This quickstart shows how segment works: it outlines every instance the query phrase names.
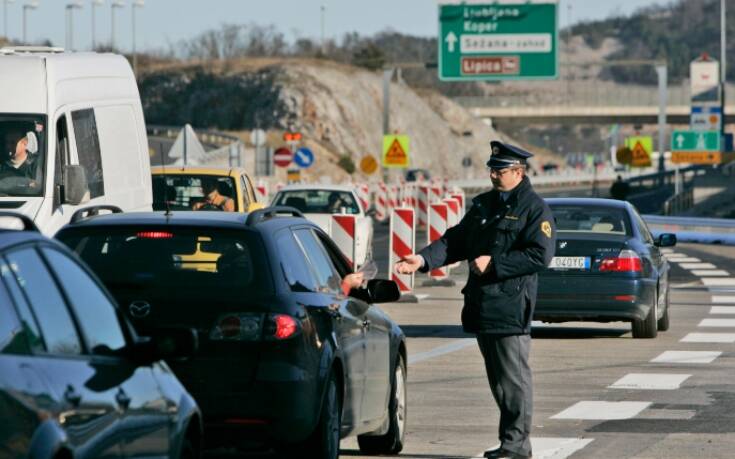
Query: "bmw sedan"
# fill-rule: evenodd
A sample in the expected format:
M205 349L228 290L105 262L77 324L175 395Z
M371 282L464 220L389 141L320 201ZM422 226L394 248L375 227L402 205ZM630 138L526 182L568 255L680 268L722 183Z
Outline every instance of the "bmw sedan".
M607 322L616 321L628 321L632 323L633 338L655 338L658 331L666 331L669 327L669 265L659 248L676 245L675 234L661 234L655 240L635 207L626 201L586 198L551 198L546 200L553 213L557 230L557 244L555 256L547 269L539 274L539 290L534 319L546 322L587 321Z
M338 458L340 438L356 434L362 451L375 454L395 454L403 448L406 413L406 350L404 333L375 303L395 301L400 295L393 281L374 279L344 295L340 280L350 272L346 259L328 236L294 208L267 208L247 214L222 212L154 212L91 216L69 224L56 235L92 267L125 309L132 323L142 332L153 326L190 326L199 329L200 350L187 362L171 362L172 369L196 399L203 413L207 446L222 444L249 448L277 447L292 456L330 459Z

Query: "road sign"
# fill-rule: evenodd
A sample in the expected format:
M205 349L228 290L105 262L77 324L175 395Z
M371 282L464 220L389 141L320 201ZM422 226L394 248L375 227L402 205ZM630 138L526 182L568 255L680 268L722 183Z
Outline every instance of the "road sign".
M690 63L690 93L692 102L711 102L719 104L720 100L720 73L718 61L711 59L705 54Z
M291 150L285 147L281 147L276 150L273 155L273 160L275 165L281 167L286 167L291 164L293 157Z
M503 80L556 78L558 73L558 43L557 0L533 0L528 2L475 4L463 3L439 4L438 72L440 80Z
M709 151L672 151L671 161L674 163L703 164L721 164L722 160L722 154L719 152Z
M392 168L407 168L409 165L409 137L405 135L385 135L383 138L383 146L382 163L383 167Z
M721 107L718 105L692 105L690 119L690 129L694 131L720 131L721 127Z
M360 162L360 169L364 174L370 175L377 171L378 163L374 156L370 155L365 155Z
M300 169L289 169L287 172L287 181L292 183L293 182L299 182L301 179L301 173Z
M302 168L307 168L311 166L314 162L314 156L313 152L309 149L305 147L302 147L294 152L293 162L297 165Z
M633 167L651 167L651 162L650 155L652 150L653 142L652 137L648 136L635 136L626 138L625 143L626 147L630 149L631 153L630 165Z
M259 147L264 145L266 141L266 132L261 129L256 129L251 132L250 136L250 140L253 145Z
M671 141L671 152L680 151L685 152L720 151L720 132L716 131L691 131L677 130L672 132Z

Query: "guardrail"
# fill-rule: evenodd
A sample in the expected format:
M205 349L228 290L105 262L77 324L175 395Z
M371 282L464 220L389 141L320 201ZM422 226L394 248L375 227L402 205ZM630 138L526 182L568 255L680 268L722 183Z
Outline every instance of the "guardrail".
M735 245L735 219L710 218L694 217L681 217L650 215L642 215L654 235L667 232L676 234L678 241L711 244Z

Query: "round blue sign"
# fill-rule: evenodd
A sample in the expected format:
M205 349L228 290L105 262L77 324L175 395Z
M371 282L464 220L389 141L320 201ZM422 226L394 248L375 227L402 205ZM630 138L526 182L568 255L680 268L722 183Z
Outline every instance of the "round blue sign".
M295 151L293 159L293 162L297 165L302 168L307 168L311 166L314 162L314 155L312 151L306 147L302 147Z

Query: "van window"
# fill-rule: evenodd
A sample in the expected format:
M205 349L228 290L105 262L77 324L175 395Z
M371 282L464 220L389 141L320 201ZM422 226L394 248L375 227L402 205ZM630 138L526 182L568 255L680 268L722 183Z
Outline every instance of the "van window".
M63 167L69 164L69 142L67 125L66 120L66 115L61 115L56 123L56 153L54 179L54 205L57 206L61 205L61 200L60 187L63 186Z
M42 196L44 188L44 175L46 156L46 117L42 115L22 115L0 114L0 169L0 196Z
M80 165L84 167L91 199L93 198L104 195L104 184L99 140L96 122L93 109L85 109L72 112L72 120Z

